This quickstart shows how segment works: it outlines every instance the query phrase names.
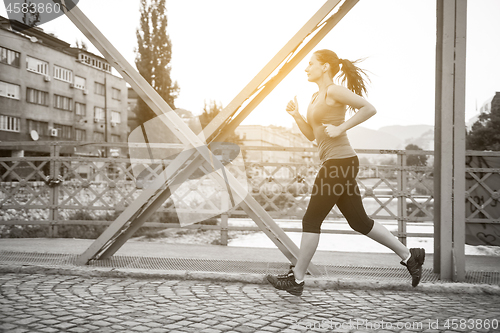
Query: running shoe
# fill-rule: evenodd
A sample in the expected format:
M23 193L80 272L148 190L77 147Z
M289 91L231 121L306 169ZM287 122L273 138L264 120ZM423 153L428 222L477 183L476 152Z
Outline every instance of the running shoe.
M289 271L286 273L277 275L277 277L287 277L291 272L293 275L293 268L295 267L294 265L290 265L289 267Z
M401 263L402 265L406 266L409 272L412 277L412 286L415 287L419 284L422 274L422 266L424 262L425 258L425 250L422 248L411 248L410 251L411 256L405 264L402 260Z
M303 291L304 285L304 281L299 284L295 282L295 277L292 269L286 274L278 275L277 276L269 275L266 276L267 280L277 289L286 291L291 294L295 296L301 296Z

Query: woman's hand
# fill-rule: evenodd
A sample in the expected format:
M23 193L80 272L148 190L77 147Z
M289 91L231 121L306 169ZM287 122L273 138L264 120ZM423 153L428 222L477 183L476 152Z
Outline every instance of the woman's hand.
M287 105L286 110L292 117L300 116L298 104L296 96L295 95L294 100L290 100Z
M340 126L336 126L329 124L323 124L324 127L325 125L325 131L328 136L333 138L337 137L341 135L343 131L338 127Z

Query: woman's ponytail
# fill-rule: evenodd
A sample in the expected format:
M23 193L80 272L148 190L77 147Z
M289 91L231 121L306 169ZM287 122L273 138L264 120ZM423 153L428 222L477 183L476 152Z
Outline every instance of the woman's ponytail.
M364 76L369 80L369 79L365 71L356 66L355 64L363 60L357 60L353 62L349 60L345 59L339 59L341 65L341 82L346 84L347 88L360 96L367 93Z

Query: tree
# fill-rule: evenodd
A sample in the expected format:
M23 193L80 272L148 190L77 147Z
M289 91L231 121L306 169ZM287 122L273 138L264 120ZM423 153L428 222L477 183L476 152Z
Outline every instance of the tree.
M203 111L199 118L202 129L206 127L223 109L222 105L218 105L216 101L211 100L208 104L205 100ZM233 130L229 135L224 138L223 142L231 142L240 145L244 144L242 140Z
M407 161L406 161L408 166L426 166L428 157L427 155L408 155L407 157ZM419 147L419 146L412 144L410 144L405 147L405 150L424 150Z
M171 69L172 44L166 30L168 23L166 12L165 0L149 0L141 0L140 19L140 26L136 31L138 46L136 50L136 66L139 72L155 90L169 105L173 109L175 109L174 101L178 94L179 89L177 82L173 82L170 75ZM140 124L156 116L154 112L147 106L145 102L139 99L136 115Z
M25 8L27 9L23 9L23 23L31 27L35 27L39 22L40 24L40 13L38 12L36 4L34 4L30 1L24 0L23 7L21 8Z
M472 150L485 150L500 151L500 94L498 91L491 102L491 111L482 113L479 115L479 119L474 123L471 129L467 134L466 139L466 148Z
M76 44L76 48L81 49L87 51L88 49L88 47L85 41L80 41L77 39L75 43Z

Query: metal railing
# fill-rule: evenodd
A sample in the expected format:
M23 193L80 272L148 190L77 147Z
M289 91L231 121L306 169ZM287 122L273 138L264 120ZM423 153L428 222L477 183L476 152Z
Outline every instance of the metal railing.
M136 181L130 159L122 157L100 157L92 152L105 153L111 147L126 154L127 144L82 143L78 142L51 142L7 143L0 143L0 149L24 150L25 157L0 157L0 225L6 226L21 225L43 225L49 228L51 237L57 237L57 227L64 225L108 225L140 194L147 182L161 171L162 163L150 164L147 176ZM397 237L406 244L406 237L432 237L434 233L408 233L407 228L408 223L433 224L433 151L381 150L357 150L361 163L360 171L357 178L366 211L375 220L393 221L398 224ZM249 192L273 218L299 221L306 210L311 190L319 165L312 157L316 152L316 148L278 147L243 147L244 166L229 165L229 170L235 174L246 177ZM227 231L260 230L255 226L231 225L229 217L246 217L245 213L237 207L225 212L221 208L227 205L216 191L211 191L215 186L205 179L201 179L180 193L174 193L172 199L182 202L184 198L190 197L190 207L175 207L172 200L168 200L145 227L180 228L175 215L179 210L212 212L214 217L220 217L220 222L187 226L186 228L221 231L221 244L227 244ZM467 202L472 209L468 209L467 222L488 223L498 223L500 219L487 208L495 207L499 198L498 189L486 181L500 175L500 169L490 167L484 163L478 166L471 162L484 160L483 156L499 158L500 153L467 152L471 163L466 170L468 179ZM324 222L334 225L344 218L335 207ZM326 227L324 233L356 233L353 231ZM487 188L480 199L474 193L480 188ZM300 228L288 227L284 224L283 230L301 232ZM81 151L83 146L86 150L86 155L75 156L74 151ZM44 152L32 153L42 147ZM258 153L259 161L255 160L254 152Z

